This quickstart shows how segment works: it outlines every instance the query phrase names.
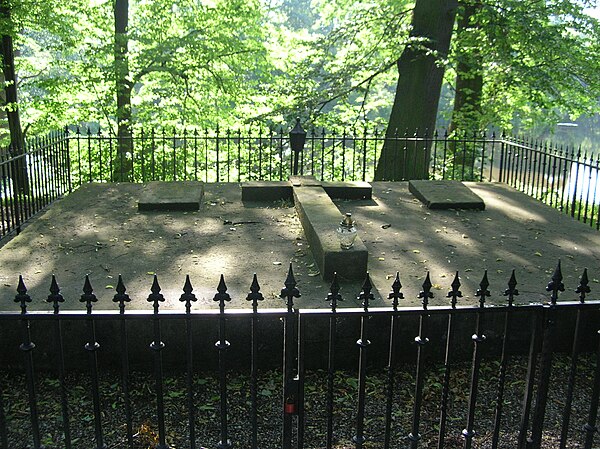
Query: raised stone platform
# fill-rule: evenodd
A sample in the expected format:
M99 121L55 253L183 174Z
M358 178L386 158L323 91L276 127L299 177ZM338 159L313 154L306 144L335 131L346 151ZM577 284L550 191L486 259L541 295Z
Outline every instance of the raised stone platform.
M204 186L202 182L196 181L182 181L170 182L152 181L145 185L140 195L138 206L138 211L198 211L204 195Z
M306 238L310 245L315 260L318 265L324 279L328 280L332 278L335 271L342 278L358 280L364 279L367 270L368 252L360 237L356 238L354 247L348 250L343 250L337 237L336 232L337 227L343 216L323 188L315 186L313 187L300 187L294 188L295 206L300 220L303 226Z
M485 210L485 204L483 200L462 183L458 181L446 180L411 180L409 183L409 191L430 209L436 209L440 210L447 209L460 209Z

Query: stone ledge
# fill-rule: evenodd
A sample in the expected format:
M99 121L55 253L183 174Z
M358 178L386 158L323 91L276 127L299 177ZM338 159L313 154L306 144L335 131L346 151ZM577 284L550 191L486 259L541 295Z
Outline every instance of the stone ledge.
M485 203L479 196L474 193L460 181L442 180L438 181L432 180L411 180L409 183L409 191L430 209L436 209L440 210L447 209L460 209L485 210Z
M242 183L242 201L257 202L263 201L270 202L281 200L293 200L293 191L291 183L287 181L250 181L248 182Z
M241 184L242 194L242 201L255 202L265 201L266 202L271 202L279 200L293 200L293 187L313 187L322 186L330 197L337 199L359 200L372 198L372 187L369 183L362 181L322 182L318 181L311 177L292 177L290 181L252 181L246 182Z
M372 199L372 187L368 182L360 181L344 181L340 182L323 182L323 187L327 193L331 198L340 199L358 200L365 199Z
M320 187L301 187L294 189L295 206L300 220L303 226L306 237L322 276L326 280L331 280L335 271L342 278L357 280L363 280L367 271L368 252L360 237L357 237L353 248L346 250L341 249L336 233L337 225L342 220L342 215L325 191Z
M204 186L202 182L198 181L182 181L170 182L152 181L145 185L140 195L138 206L138 211L198 211L204 195Z

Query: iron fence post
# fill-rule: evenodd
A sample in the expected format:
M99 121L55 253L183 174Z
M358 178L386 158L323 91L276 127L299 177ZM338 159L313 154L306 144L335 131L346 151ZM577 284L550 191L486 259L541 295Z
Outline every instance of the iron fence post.
M116 289L116 293L113 298L113 302L118 303L119 305L121 357L121 386L123 393L123 397L125 410L126 430L127 445L129 449L133 449L133 426L131 404L129 390L129 367L128 342L127 323L125 317L125 304L131 300L128 294L126 294L126 289L121 275L119 275Z
M300 293L296 286L297 285L293 273L292 266L290 263L288 274L284 284L285 286L281 291L280 297L286 301L287 311L284 321L283 363L283 412L282 445L283 449L291 449L293 436L293 416L297 414L298 406L298 394L297 390L298 384L297 379L294 374L294 362L296 358L295 350L297 347L295 344L294 337L297 333L296 326L297 322L294 308L293 299L300 297Z
M231 297L227 292L227 287L225 283L223 274L221 274L219 284L217 288L217 293L212 300L219 303L219 340L214 344L218 351L219 378L220 392L220 416L221 420L220 427L220 435L221 439L217 445L217 449L230 449L233 447L231 442L228 437L228 412L227 389L227 379L226 352L229 348L230 344L226 339L226 330L225 307L226 302L231 301Z
M554 347L556 316L556 304L558 297L558 292L564 291L564 287L560 261L559 261L551 280L546 289L551 292L550 304L545 307L545 318L541 356L540 363L540 371L534 411L532 423L531 435L527 442L527 449L540 449L544 421L548 394L550 383L550 377Z
M86 318L88 330L88 343L85 344L84 349L88 352L91 377L92 394L94 413L95 439L97 449L106 449L103 440L102 421L99 386L98 364L97 357L97 351L101 346L96 340L95 321L92 314L93 303L97 302L97 298L94 293L88 276L86 274L83 290L80 301L86 304L86 309L87 313Z
M27 317L27 303L31 301L31 297L27 294L27 290L24 284L22 276L19 276L19 281L16 295L14 301L20 303L21 311L22 337L22 342L19 347L23 354L26 375L31 427L31 434L33 441L33 449L42 449L45 447L41 443L37 402L37 393L35 383L33 352L36 346L31 339L30 321Z
M560 441L560 449L565 449L568 435L571 409L576 378L578 357L580 349L581 331L583 327L582 323L583 317L582 308L578 306L576 317L575 327L572 346L570 367L565 402L562 419L562 425ZM575 292L579 294L580 303L584 305L586 295L591 292L589 285L589 281L587 273L587 268L585 268L581 277L579 285Z
M420 420L420 414L422 402L422 397L424 378L425 346L429 343L427 322L428 320L428 311L427 311L429 300L434 296L431 290L432 286L429 271L422 286L423 290L419 293L418 297L422 299L422 305L423 309L420 315L419 324L419 334L414 340L417 345L417 361L415 385L415 396L413 410L413 417L411 431L408 436L411 449L417 449L421 436L419 432Z
M472 371L471 376L467 425L462 434L465 439L464 444L464 449L470 449L472 446L472 441L476 433L474 429L476 404L478 392L478 384L480 373L480 367L482 355L481 352L482 350L481 345L486 341L486 337L483 333L483 310L485 306L486 297L490 296L488 279L486 270L476 294L479 298L479 309L477 313L475 333L471 336L474 345L473 352Z
M258 302L264 300L262 293L260 293L260 286L255 272L250 289L250 292L247 296L246 300L252 302L251 340L251 370L250 387L251 409L250 419L251 423L251 449L258 449L258 422L257 403L258 349Z
M393 398L395 382L395 355L396 349L395 344L397 329L396 320L398 316L394 313L391 317L390 324L390 329L387 374L387 392L386 405L385 422L384 445L384 449L389 449L391 444L391 432L392 416ZM392 285L392 290L388 295L388 299L392 299L392 311L397 312L400 299L404 299L404 295L401 291L402 285L397 271L395 279Z
M587 421L582 430L585 432L585 438L584 449L592 449L594 437L598 430L596 424L599 402L600 404L600 339L598 339L598 346L596 352L596 367L594 377L592 394L591 396L589 410ZM600 334L599 330L596 334Z
M191 306L197 299L193 292L193 288L188 274L186 277L183 289L183 293L180 298L180 301L185 303L186 313L185 321L186 323L186 338L187 342L186 355L186 367L187 371L186 376L186 380L188 415L188 420L190 444L190 449L196 449L195 418L194 396L193 385L193 339L191 313Z
M362 301L362 305L364 312L361 317L361 325L360 338L356 343L359 347L358 385L358 397L356 425L356 434L353 439L356 449L362 449L364 444L367 439L364 433L365 403L366 393L366 374L367 350L371 343L368 339L368 327L369 313L368 309L370 301L374 299L374 295L371 293L372 289L372 284L370 278L368 271L362 289L357 299Z
M440 409L440 424L438 436L438 449L443 449L445 441L448 402L450 386L450 382L452 355L453 320L454 314L449 310L447 323L446 344L444 362L444 375L442 391L442 395ZM452 289L447 294L447 298L450 298L452 311L456 309L458 298L462 297L461 287L458 270L451 285Z
M151 289L151 293L146 300L153 304L153 314L152 318L153 324L153 340L150 345L150 349L154 352L154 373L158 428L158 442L157 449L167 449L166 438L163 385L162 351L166 345L162 342L159 314L159 306L160 302L164 302L164 296L160 293L161 289L158 282L156 274L154 275L153 282Z
M494 416L494 427L492 437L492 449L496 449L499 443L501 419L502 417L506 371L508 360L508 344L509 333L511 329L513 307L514 297L520 295L516 288L517 284L515 273L514 269L508 282L508 286L503 295L508 297L508 310L505 312L500 365L499 369L495 411Z

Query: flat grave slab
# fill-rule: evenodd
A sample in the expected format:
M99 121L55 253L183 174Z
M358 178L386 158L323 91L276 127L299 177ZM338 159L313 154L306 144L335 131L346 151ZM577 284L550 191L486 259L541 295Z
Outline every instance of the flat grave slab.
M272 202L280 200L293 200L293 187L289 181L250 181L242 184L241 190L243 202L262 202L260 201Z
M182 181L170 182L152 181L145 185L140 194L138 205L138 211L198 211L204 195L204 186L202 182L196 181Z
M444 210L445 209L460 209L481 210L485 210L485 203L479 196L474 193L460 181L444 180L411 180L409 183L409 191L430 209Z
M242 193L242 201L247 202L259 201L271 202L281 200L293 200L293 187L310 186L316 187L321 185L331 198L353 200L372 199L372 187L368 182L360 181L352 181L322 182L310 177L303 179L306 177L292 177L292 181L252 181L243 183L241 187Z

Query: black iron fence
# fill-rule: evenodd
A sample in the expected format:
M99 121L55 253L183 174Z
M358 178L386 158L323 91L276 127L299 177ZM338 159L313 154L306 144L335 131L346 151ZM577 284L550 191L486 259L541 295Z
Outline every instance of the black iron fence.
M548 285L548 303L529 304L526 297L517 305L517 281L513 272L503 293L507 303L503 306L489 306L490 288L486 272L476 293L478 305L459 305L460 283L458 272L447 295L449 306L429 306L433 295L428 273L421 289L421 308L400 308L403 297L399 275L392 284L387 306L372 307L373 296L368 274L358 298L360 308L339 308L342 296L335 276L328 294L329 310L297 310L293 300L300 296L291 266L280 295L286 308L261 310L262 294L255 274L245 301L252 309L228 308L231 299L222 276L214 298L220 310L193 310L196 297L188 277L180 299L185 312L160 309L164 299L156 276L147 299L153 311L128 310L130 298L120 277L113 300L119 311L93 310L97 298L87 276L80 300L86 312L62 311L64 299L53 276L47 302L53 305L53 312L28 311L31 299L21 278L15 298L22 312L0 313L3 355L15 350L23 355L20 363L6 357L1 366L23 375L22 393L8 395L20 385L0 382L0 447L67 448L144 447L138 440L140 423L155 430L152 447L167 448L171 439L179 438L176 447L333 448L349 440L354 448L431 447L506 447L529 448L552 447L594 447L600 385L600 347L597 333L600 302L587 300L590 290L586 269L576 289L562 295L571 301L557 301L565 288L559 263ZM265 345L274 342L280 347L278 369L282 383L275 398L267 395L275 407L266 407L260 383L260 370L274 367L262 357ZM168 356L177 358L185 374L185 393L172 391L173 383L167 383L162 359L170 345L176 349ZM202 370L214 366L218 373L211 415L204 414L207 404L198 398L209 385L198 381ZM121 391L119 402L104 403L101 378L114 366L120 370L120 379L107 388ZM140 385L132 381L131 363L135 357L153 361L152 377ZM77 369L87 372L86 381L74 387L70 365L73 348L87 357ZM567 376L552 382L556 350L569 352ZM54 378L57 406L53 407L38 392L40 378ZM248 374L242 395L232 384L232 364L241 353L245 362L234 366ZM385 383L378 393L372 390L370 365L386 365ZM578 382L578 360L584 351L597 354L589 359L596 368ZM455 376L456 360L471 358L469 377L457 386ZM132 406L138 387L148 394L153 408ZM350 396L353 405L349 416L340 416L340 382L346 402ZM87 410L73 400L77 388L91 397ZM336 375L350 364L357 365L350 382ZM485 444L480 439L484 432L479 423L486 413L491 416ZM28 397L28 411L16 408L9 398ZM171 417L175 409L185 409L186 423L175 423ZM217 426L213 442L202 438L204 427ZM53 439L39 431L46 421L54 431ZM576 403L577 419L573 419L574 397L581 390L585 399ZM409 381L398 373L408 366L414 371ZM423 407L438 411L424 423ZM232 426L232 409L245 418ZM342 421L352 423L348 434L341 434ZM431 363L435 354L441 354L442 368ZM482 389L493 390L484 403L480 400ZM560 410L548 421L548 408L556 409L558 401ZM45 357L50 369L35 369ZM431 390L425 382L432 379L439 388ZM313 394L317 385L322 387L322 398ZM485 377L484 366L496 372ZM108 353L116 359L109 362L102 357ZM108 416L119 415L118 426ZM135 345L146 336L148 345ZM170 432L169 426L179 426L177 432ZM526 363L527 370L515 368ZM260 435L271 435L267 442ZM169 361L169 373L175 364Z
M287 180L293 172L296 159L298 174L311 175L322 180L372 180L385 142L393 139L399 152L394 160L403 161L403 173L408 173L411 160L420 160L428 154L431 179L456 179L464 181L498 181L506 183L600 230L600 154L583 154L573 148L558 147L548 143L501 135L478 133L449 135L437 132L432 135L406 134L386 138L381 131L366 128L345 130L338 133L309 129L302 150L293 151L288 131L269 129L194 131L140 130L124 143L111 134L75 128L28 141L24 152L0 158L0 195L3 206L0 210L0 237L19 230L22 223L58 197L87 182L134 182L192 180L211 182L241 182L253 180Z

